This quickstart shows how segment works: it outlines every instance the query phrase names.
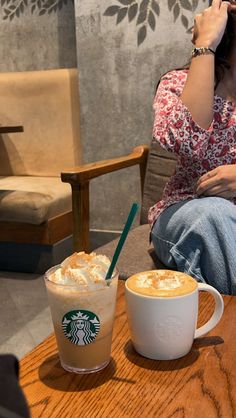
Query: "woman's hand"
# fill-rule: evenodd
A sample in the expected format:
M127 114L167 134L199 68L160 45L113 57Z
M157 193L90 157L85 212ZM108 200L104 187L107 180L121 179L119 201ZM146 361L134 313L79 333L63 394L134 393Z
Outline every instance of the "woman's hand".
M229 1L213 0L211 6L206 9L200 14L196 15L194 23L193 36L192 40L193 44L197 47L210 47L215 51L221 40L224 33L227 22L228 16L228 12L235 6L231 6Z
M222 197L228 199L236 197L236 165L222 165L212 170L200 177L197 183L197 187L196 191L199 196L203 195L204 196L213 196Z

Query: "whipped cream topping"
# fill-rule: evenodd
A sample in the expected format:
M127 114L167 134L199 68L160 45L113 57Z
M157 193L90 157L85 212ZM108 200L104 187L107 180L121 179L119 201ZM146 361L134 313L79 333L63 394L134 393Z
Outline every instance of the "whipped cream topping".
M89 287L90 286L101 284L105 285L105 277L107 272L110 265L110 261L109 258L103 255L98 255L94 252L87 254L83 252L73 254L67 258L62 262L60 267L50 275L49 280L59 284L70 285L80 285Z

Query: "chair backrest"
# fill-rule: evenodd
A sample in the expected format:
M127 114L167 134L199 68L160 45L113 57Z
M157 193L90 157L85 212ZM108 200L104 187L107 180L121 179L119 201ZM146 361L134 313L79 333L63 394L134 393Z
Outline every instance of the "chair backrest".
M145 178L143 198L142 205L140 222L143 224L147 223L148 211L150 207L154 205L157 201L161 200L163 189L167 181L175 170L176 162L176 157L172 154L164 150L160 146L156 141L152 141L150 147Z
M22 175L41 176L58 176L66 168L78 165L81 161L81 153L79 115L78 71L74 69L63 69L5 73L0 73L0 125L23 125L24 129L23 133L0 134L0 176Z

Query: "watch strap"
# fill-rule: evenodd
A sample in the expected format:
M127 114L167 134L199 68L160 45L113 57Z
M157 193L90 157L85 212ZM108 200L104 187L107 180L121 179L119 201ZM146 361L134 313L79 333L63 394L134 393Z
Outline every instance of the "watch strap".
M195 57L201 55L207 54L211 54L215 55L215 51L209 47L195 47L192 51L192 57Z

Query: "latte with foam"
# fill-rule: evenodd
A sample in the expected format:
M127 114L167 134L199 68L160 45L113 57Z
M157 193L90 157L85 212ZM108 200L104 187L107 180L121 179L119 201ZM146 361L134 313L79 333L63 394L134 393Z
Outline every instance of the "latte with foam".
M145 296L156 297L168 297L166 298L181 296L189 294L195 291L198 286L197 281L190 276L184 273L175 271L165 270L153 270L149 271L138 273L132 276L127 280L126 284L129 289L134 292Z
M207 284L198 282L187 274L180 272L165 270L153 270L138 273L128 278L125 285L126 313L132 342L135 350L144 357L157 360L170 360L182 357L188 353L191 349L194 338L204 335L214 327L218 323L223 311L223 299L217 290ZM214 296L215 304L215 309L213 315L204 325L197 329L199 290L210 292Z

